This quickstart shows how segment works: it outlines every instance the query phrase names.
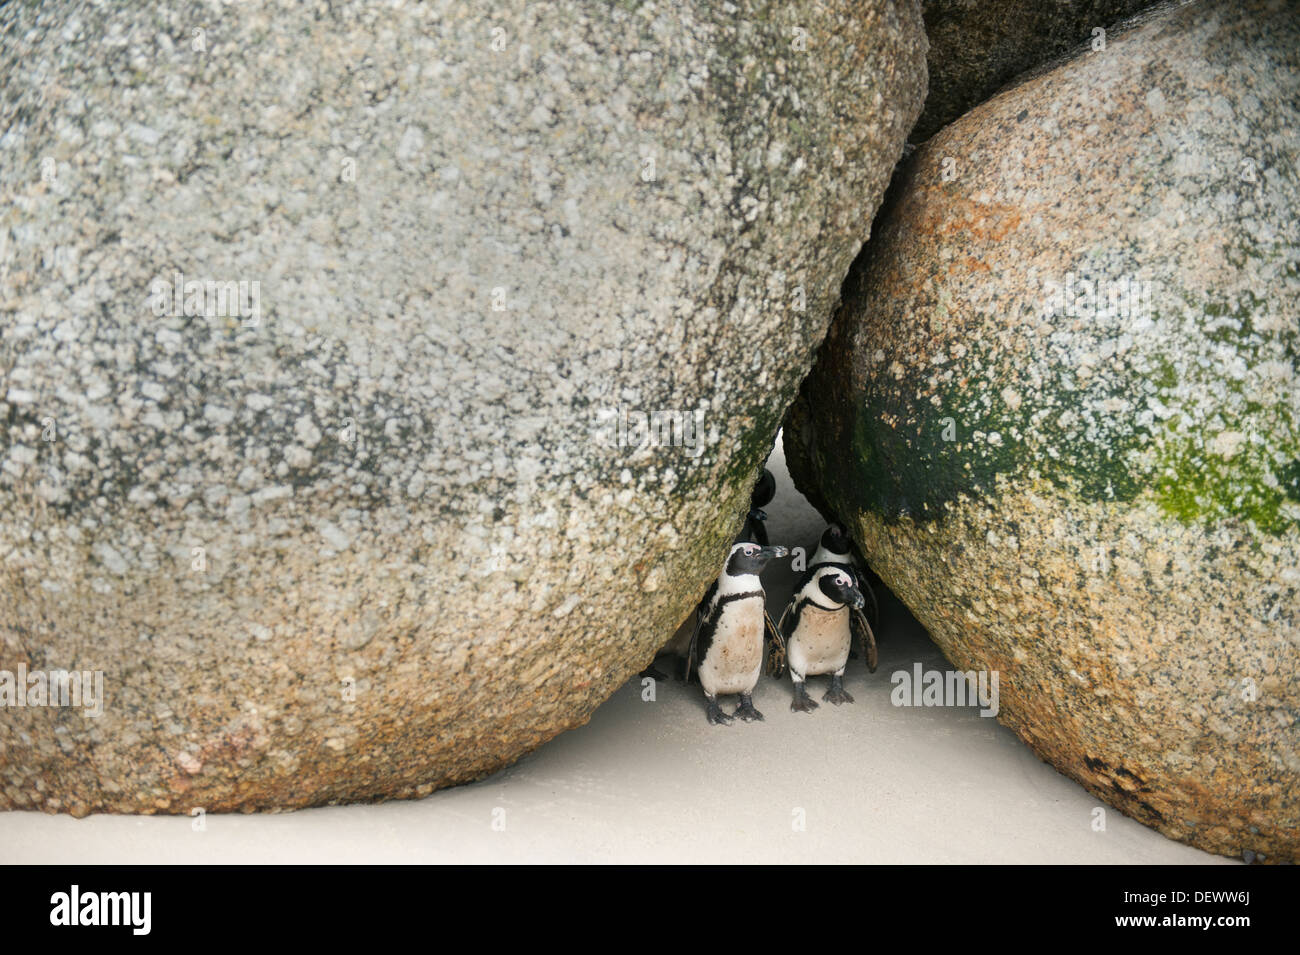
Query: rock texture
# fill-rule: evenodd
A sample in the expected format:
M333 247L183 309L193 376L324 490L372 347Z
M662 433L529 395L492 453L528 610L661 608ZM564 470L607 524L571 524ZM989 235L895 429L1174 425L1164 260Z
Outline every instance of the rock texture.
M1252 850L1274 860L1300 858L1300 232L1295 137L1300 118L1300 21L1293 2L1220 3L1170 9L1107 45L998 95L920 147L898 176L785 434L792 470L801 485L848 521L872 566L917 615L957 668L1001 671L1001 718L1045 758L1105 801L1174 838L1229 856Z
M939 129L982 102L1019 75L1064 54L1103 42L1117 22L1151 4L1150 0L922 0L923 17L930 48L927 56L929 91L922 114L909 138L913 142L923 142Z
M917 3L559 4L198 3L103 4L63 1L0 10L0 669L103 671L106 701L99 719L70 708L12 707L0 713L0 808L166 812L274 808L417 794L485 774L577 723L647 660L715 574L783 413L809 364L925 92L924 40ZM638 448L637 414L657 412L689 427Z

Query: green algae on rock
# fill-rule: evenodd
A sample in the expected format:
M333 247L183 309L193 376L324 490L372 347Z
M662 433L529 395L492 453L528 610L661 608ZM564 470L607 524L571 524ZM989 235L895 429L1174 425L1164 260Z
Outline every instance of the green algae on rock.
M487 774L576 724L646 662L707 586L737 529L780 418L806 370L925 94L924 39L916 0L646 4L318 4L53 2L0 7L0 633L0 670L102 670L107 700L98 719L51 707L8 709L0 723L0 807L74 812L270 809L421 794ZM703 444L612 446L599 434L605 412L704 414Z
M1001 716L1041 755L1106 801L1175 838L1230 856L1249 849L1275 859L1300 859L1300 224L1294 133L1300 126L1300 20L1295 3L1202 3L1155 12L1105 45L1024 80L968 113L918 149L900 170L845 289L845 299L784 430L792 474L820 505L845 519L872 565L960 668L1002 671Z

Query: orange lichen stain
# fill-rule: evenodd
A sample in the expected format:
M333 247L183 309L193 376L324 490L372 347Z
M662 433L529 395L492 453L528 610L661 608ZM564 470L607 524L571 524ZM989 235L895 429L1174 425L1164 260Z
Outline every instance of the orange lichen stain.
M1022 211L1018 206L1002 203L983 203L933 188L921 188L907 203L905 215L914 230L928 235L962 239L968 242L973 239L989 243L1000 243L1022 224Z

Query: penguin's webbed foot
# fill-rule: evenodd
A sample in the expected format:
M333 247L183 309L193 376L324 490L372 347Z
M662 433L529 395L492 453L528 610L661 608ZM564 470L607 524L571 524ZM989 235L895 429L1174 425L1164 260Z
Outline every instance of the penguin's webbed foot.
M734 716L747 722L760 721L764 721L764 717L762 713L756 709L753 705L751 697L742 695L740 704L735 712Z
M823 697L823 701L839 706L843 703L855 703L854 698L843 688L841 676L833 676L830 688Z
M715 700L710 699L708 703L706 714L709 725L727 725L733 722L734 717L723 712Z
M808 695L803 683L795 683L794 697L790 707L792 712L811 712L820 706Z

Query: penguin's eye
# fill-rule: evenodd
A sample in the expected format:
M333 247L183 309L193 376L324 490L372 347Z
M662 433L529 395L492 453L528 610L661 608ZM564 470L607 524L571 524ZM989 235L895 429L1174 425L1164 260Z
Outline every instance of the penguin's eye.
M746 547L744 551L746 556L753 556L757 554L758 550L756 547Z
M837 578L836 583L841 586L849 586L850 582L848 578L842 575Z

